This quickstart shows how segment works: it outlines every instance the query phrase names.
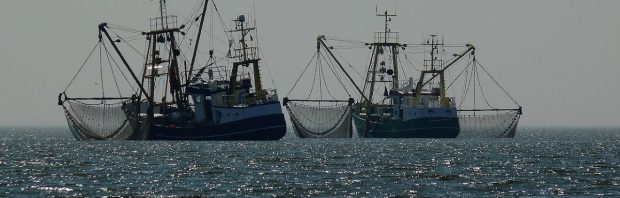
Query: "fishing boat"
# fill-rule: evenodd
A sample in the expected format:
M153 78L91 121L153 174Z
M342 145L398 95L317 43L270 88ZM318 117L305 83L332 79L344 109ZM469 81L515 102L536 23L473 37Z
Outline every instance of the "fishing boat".
M469 44L465 45L466 49L447 63L437 57L439 43L433 34L431 37L431 41L421 45L430 47L430 59L424 60L425 69L420 72L420 76L415 84L412 79L404 87L399 84L399 68L398 58L400 49L405 49L407 45L398 42L398 32L392 32L389 28L389 23L396 14L386 13L376 15L385 18L385 28L383 32L376 32L374 42L368 45L374 50L368 71L364 87L368 87L364 103L359 104L354 113L353 119L358 133L361 137L378 138L454 138L458 136L460 129L455 99L446 95L445 71L467 54L474 52L475 47ZM383 98L377 102L373 101L377 86L384 88ZM381 60L386 54L392 58L389 64Z
M521 110L521 106L511 109L501 109L497 108L483 109L475 105L471 108L466 108L453 96L449 96L448 90L459 79L460 75L448 82L450 71L465 59L470 59L464 70L471 69L467 74L478 72L477 68L481 68L475 57L475 47L471 44L446 44L435 35L430 35L426 42L415 44L399 43L399 33L391 30L390 23L397 14L386 11L375 15L384 19L384 29L380 32L375 32L373 43L353 41L371 50L370 60L366 70L366 76L362 77L363 83L358 83L350 74L349 68L354 68L345 60L349 67L343 66L342 56L335 55L336 48L327 41L351 41L345 39L329 37L322 35L317 38L317 52L314 57L329 57L324 62L328 64L332 62L331 71L340 69L350 82L350 88L355 88L359 96L359 101L351 106L352 121L359 137L370 138L455 138L459 136L462 126L466 126L467 135L474 134L479 135L481 130L498 133L498 137L514 137ZM406 49L412 49L417 53L424 52L423 68L419 69L409 60L406 54L402 57ZM314 112L297 113L288 107L294 126L313 121L300 122L299 115L316 115L325 109L313 107ZM404 66L412 66L418 73L419 77L415 81L411 72L405 72ZM446 47L459 50L453 54L447 55ZM326 128L335 128L340 122L333 122ZM481 120L487 121L487 126L478 124ZM312 128L310 124L305 124L303 128ZM336 117L340 114L331 113ZM306 100L290 100L294 101L308 101ZM408 61L401 64L403 59ZM476 99L474 87L474 101ZM466 75L470 77L479 75ZM321 137L334 137L325 135ZM471 80L466 82L471 84Z
M454 98L446 96L444 71L467 54L472 53L475 49L473 45L464 45L465 50L445 65L436 55L439 45L433 36L433 42L419 45L431 47L430 60L424 61L427 63L426 70L421 71L420 77L416 83L411 79L403 83L400 81L399 52L411 46L399 42L399 33L391 30L389 24L396 14L386 11L375 15L384 18L384 31L375 33L373 42L364 44L372 51L371 56L362 88L350 76L339 61L335 61L346 75L360 95L360 101L353 106L352 119L359 136L369 138L456 138L460 131L457 111ZM333 60L339 60L332 51L333 47L327 44L325 36L319 36L317 40L331 56ZM382 94L377 90L384 90Z
M266 89L262 84L261 63L255 21L249 20L246 15L238 15L233 21L233 29L223 31L228 49L219 54L219 49L214 49L212 44L205 50L201 44L203 30L208 29L211 40L214 40L213 25L209 28L204 27L206 16L218 16L223 23L222 18L213 0L202 1L182 24L178 23L177 16L167 14L166 0L159 0L159 16L150 20L150 31L141 31L102 22L99 26L99 38L93 52L99 49L99 65L94 64L99 70L98 74L101 93L95 97L72 97L74 93L68 91L74 81L75 77L58 97L58 104L63 107L71 131L77 139L116 140L279 140L286 134L286 124L276 89ZM138 52L127 40L114 31L126 30L146 39L146 53L140 54L146 59L138 64L130 64L127 57L120 48L125 45ZM104 86L105 78L104 71L110 71L119 96L111 97ZM122 92L117 79L122 74L130 88L127 93ZM76 75L86 68L91 53ZM216 13L207 14L208 8ZM105 70L103 64L110 67ZM115 52L110 52L109 45ZM186 50L192 54L185 54Z

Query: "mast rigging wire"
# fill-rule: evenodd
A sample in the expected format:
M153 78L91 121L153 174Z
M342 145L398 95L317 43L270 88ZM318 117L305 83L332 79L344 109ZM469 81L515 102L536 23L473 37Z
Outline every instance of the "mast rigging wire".
M475 64L478 64L485 72L493 80L497 86L499 86L502 91L517 105L520 106L512 96L499 84L497 80L495 80L491 74L476 60L474 60Z
M477 72L476 73L479 88L485 102L489 107L494 108L488 101L485 94L480 81L480 77L478 72ZM476 68L476 72L477 70Z
M305 67L301 74L300 75L293 85L293 86L289 91L286 96L288 97L292 91L296 86L297 84L300 80L303 75L307 70L314 59L319 53L318 50L313 56Z
M334 62L333 61L333 60L327 58L327 60L324 55L323 58L325 59L326 63L331 71L332 71L332 73L341 85L349 97L351 97L351 96L343 82L341 77L337 74L335 67L336 67Z
M122 96L118 82L116 78L115 71L114 73L114 68L112 67L112 63L110 59L110 54L106 47L106 55L108 63L111 66L109 67L114 80L115 84L116 85L119 96L119 97L123 97ZM104 48L105 48L105 43L104 46L103 44Z
M140 55L144 58L145 58L145 55L143 54L138 50L134 47L122 37L112 30L109 31L111 32L122 41L128 45L133 51Z
M105 98L104 81L103 76L102 57L102 45L100 45L99 50L99 62L100 76L102 96L103 97ZM104 104L104 101L106 100L102 100L102 104Z
M80 67L78 71L73 77L69 83L63 91L64 92L68 91L67 90L79 74L82 70L91 56L97 48L101 43L102 42L97 42L97 43L93 48L89 54Z
M114 58L110 58L114 56L112 56L112 55L107 48L107 47L104 43L103 46L105 50L109 60L110 59L111 59L115 66L117 67L121 74L125 79L128 84L131 88L131 89L135 89L132 84L127 77L122 71L120 67ZM116 77L114 77L114 78L116 82ZM110 62L110 66L112 65ZM118 84L117 82L117 86L118 88Z

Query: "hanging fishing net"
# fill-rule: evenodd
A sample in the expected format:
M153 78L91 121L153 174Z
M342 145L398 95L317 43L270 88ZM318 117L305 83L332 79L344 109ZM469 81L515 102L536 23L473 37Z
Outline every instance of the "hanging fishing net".
M134 130L135 122L126 115L132 111L130 100L111 104L88 104L83 102L71 100L68 100L62 105L71 131L75 138L82 140L126 140L131 138L134 134Z
M113 41L106 30L107 24L99 24L99 39L66 87L58 96L58 105L62 106L70 130L75 138L79 140L124 140L135 139L135 133L141 130L135 129L138 125L139 97L135 92L138 80L135 76L129 65L120 53L114 54L108 48L103 38L104 32L112 45L123 40ZM81 96L77 98L68 98L67 93ZM134 78L133 84L129 79L130 75L125 73L130 73Z
M295 101L291 101L286 104L286 108L289 114L295 132L298 137L303 138L351 138L352 134L351 105L345 104L324 105L325 102Z
M331 51L328 51L326 45L321 43L322 36L317 39L317 50L303 70L299 77L295 82L283 102L286 107L296 135L301 138L352 138L352 104L355 102L348 90L349 89L345 84L345 77L352 81L349 75L344 69L340 62L336 60ZM297 99L290 99L288 98L294 90L297 90ZM341 100L346 93L348 100ZM298 84L300 87L296 88ZM301 84L297 83L305 82Z
M515 137L519 121L522 114L522 107L476 59L473 55L472 59L466 67L462 69L455 79L448 87L452 87L452 91L460 94L459 101L457 106L460 126L460 132L458 137L465 138L511 138Z
M466 138L513 138L516 133L516 129L521 115L518 110L508 110L504 111L478 111L474 113L473 111L459 111L459 116L460 132L459 137Z

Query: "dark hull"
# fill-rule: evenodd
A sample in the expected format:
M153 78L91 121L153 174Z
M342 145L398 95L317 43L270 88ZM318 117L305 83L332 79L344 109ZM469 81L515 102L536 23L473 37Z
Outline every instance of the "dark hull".
M435 117L431 118L422 118L405 121L395 120L391 120L381 123L369 122L368 131L368 137L371 138L456 138L460 133L459 121L457 117ZM365 120L354 115L354 122L359 136L364 138Z
M215 126L190 128L179 128L154 125L148 139L155 140L193 140L197 141L212 140L261 140L265 141L272 140L280 140L286 133L286 126L283 114L273 114L275 115L270 115L251 118Z

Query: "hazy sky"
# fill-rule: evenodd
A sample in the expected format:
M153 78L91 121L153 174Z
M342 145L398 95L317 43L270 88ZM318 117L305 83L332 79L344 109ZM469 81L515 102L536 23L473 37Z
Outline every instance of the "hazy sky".
M527 0L511 1L486 0L424 1L401 0L397 2L398 17L394 18L392 29L400 32L401 40L410 43L421 42L425 35L435 33L443 35L446 40L458 43L471 43L477 46L477 57L525 109L520 126L620 126L620 11L620 1ZM96 41L97 25L103 21L144 30L149 18L153 16L157 1L145 0L2 0L0 4L0 112L0 126L62 126L66 124L61 107L56 105L57 96L65 87ZM301 67L305 65L315 49L315 37L320 34L370 41L373 32L382 30L382 19L375 16L376 0L255 0L262 49L281 96L288 92ZM238 13L252 12L252 0L221 0L216 2L226 20ZM195 0L168 0L169 4L178 4L180 8L194 5Z

